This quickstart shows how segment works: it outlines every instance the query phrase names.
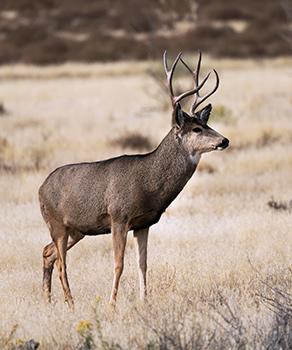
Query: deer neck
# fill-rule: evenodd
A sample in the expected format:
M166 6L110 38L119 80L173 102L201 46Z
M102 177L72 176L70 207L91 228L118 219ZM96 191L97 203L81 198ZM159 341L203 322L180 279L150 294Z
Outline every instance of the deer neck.
M179 138L177 136L174 129L171 130L162 141L155 151L150 155L149 171L152 179L155 179L157 186L154 187L166 193L171 197L169 201L172 201L184 187L195 171L200 159L200 154L195 153L191 155L185 146L184 147L183 141Z
M201 154L200 152L192 151L191 153L187 146L185 146L182 138L177 135L174 128L172 128L169 133L168 133L154 152L159 159L160 163L161 164L165 162L171 167L177 167L177 165L184 165L187 172L190 171L192 175L196 168L200 160Z

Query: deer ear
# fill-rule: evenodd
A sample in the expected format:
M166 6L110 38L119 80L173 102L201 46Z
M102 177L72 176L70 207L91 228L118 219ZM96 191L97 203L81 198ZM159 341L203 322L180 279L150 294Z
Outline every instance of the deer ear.
M176 128L178 129L182 129L184 125L185 120L184 119L184 112L183 112L179 103L176 103L174 109L173 108L172 122L172 126L178 127Z
M213 105L209 104L207 106L200 110L201 111L196 112L196 116L204 123L207 124L212 108L212 106Z

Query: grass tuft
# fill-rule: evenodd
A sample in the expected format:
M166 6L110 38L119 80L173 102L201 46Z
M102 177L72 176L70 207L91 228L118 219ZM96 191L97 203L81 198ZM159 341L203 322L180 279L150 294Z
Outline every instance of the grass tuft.
M292 200L288 201L277 201L273 198L267 203L269 207L276 211L286 211L290 213L292 212Z

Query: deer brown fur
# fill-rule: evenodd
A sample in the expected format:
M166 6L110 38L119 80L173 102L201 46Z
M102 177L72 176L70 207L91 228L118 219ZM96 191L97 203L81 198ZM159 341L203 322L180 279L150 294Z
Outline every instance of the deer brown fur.
M87 235L112 234L114 255L114 280L110 303L115 305L119 282L124 266L124 254L128 231L133 230L139 272L141 300L146 294L147 244L149 227L158 222L163 212L182 190L195 171L202 153L218 149L225 149L228 145L229 141L207 125L211 109L211 104L196 113L195 109L216 90L220 81L216 72L216 85L213 91L200 98L199 91L209 77L209 74L199 86L198 80L201 58L200 54L196 70L193 72L178 55L170 71L167 66L165 53L164 62L173 109L172 128L154 151L146 154L126 155L98 162L84 163L66 165L57 169L50 174L39 189L39 196L41 211L52 238L52 242L44 248L43 257L44 264L43 271L43 290L45 299L50 302L51 294L51 278L55 261L65 299L72 308L73 302L70 290L66 270L66 252L80 240ZM194 77L194 89L177 96L173 95L172 78L175 67L180 59ZM191 108L190 115L183 111L179 103L182 99L194 94L195 100Z

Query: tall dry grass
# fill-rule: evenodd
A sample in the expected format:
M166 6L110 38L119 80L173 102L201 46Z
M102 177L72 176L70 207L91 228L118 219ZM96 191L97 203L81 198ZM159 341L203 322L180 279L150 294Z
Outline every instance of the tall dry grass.
M220 89L212 99L215 118L209 123L231 140L229 150L204 155L198 170L180 195L171 205L158 223L151 228L149 244L148 301L146 305L141 305L138 298L138 280L132 235L128 238L125 270L121 281L116 312L111 311L108 304L112 282L113 256L110 235L86 238L68 253L68 272L76 307L75 313L71 313L63 302L57 274L53 276L52 306L46 308L41 297L42 249L51 239L40 215L37 197L38 188L48 173L58 166L67 163L102 159L134 150L122 148L116 141L132 133L140 133L156 145L169 130L171 111L162 109L164 104L146 91L161 94L154 81L140 67L138 72L134 63L129 64L126 74L89 74L83 77L66 67L70 74L62 76L51 68L38 73L31 68L31 76L14 70L15 75L3 77L0 86L0 97L8 114L0 117L0 267L0 347L8 349L24 349L31 338L40 343L40 349L116 349L234 349L238 348L263 349L288 348L291 344L291 240L292 230L291 211L272 207L268 203L272 200L288 204L292 197L292 155L291 86L292 78L291 61L234 62L224 61L216 62L206 59L204 65L218 68L221 79ZM182 77L181 85L185 87L186 79ZM5 75L5 68L1 68L0 74Z

